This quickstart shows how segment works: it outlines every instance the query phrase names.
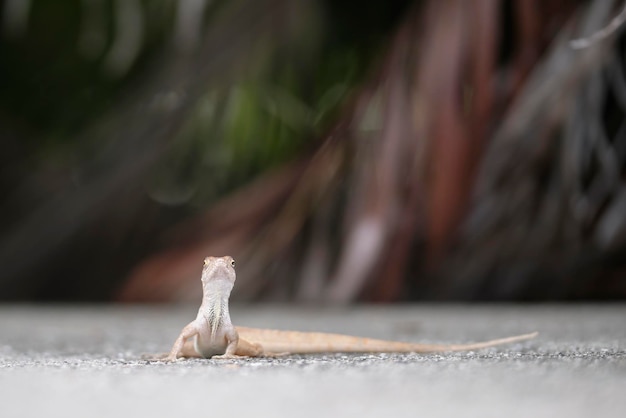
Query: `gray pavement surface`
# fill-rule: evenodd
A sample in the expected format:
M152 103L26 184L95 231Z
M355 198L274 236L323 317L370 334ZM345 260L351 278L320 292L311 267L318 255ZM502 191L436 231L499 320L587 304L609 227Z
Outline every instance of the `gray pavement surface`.
M124 416L151 417L182 417L189 413L199 417L418 417L626 417L626 304L616 305L437 305L337 308L312 308L265 306L231 306L231 314L236 325L335 332L379 338L421 342L468 342L536 331L541 335L533 341L472 352L427 355L405 354L337 354L230 360L188 360L172 364L143 362L141 354L168 351L181 328L195 316L196 307L130 307L110 306L82 307L0 306L0 417L101 417Z

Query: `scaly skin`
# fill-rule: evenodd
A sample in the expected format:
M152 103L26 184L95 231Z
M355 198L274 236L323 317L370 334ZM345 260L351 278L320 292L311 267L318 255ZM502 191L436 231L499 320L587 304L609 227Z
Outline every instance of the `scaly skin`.
M172 361L187 357L225 358L267 356L291 354L342 352L379 352L409 352L424 353L473 350L526 340L536 337L537 333L533 333L483 342L457 345L431 345L379 340L336 334L308 332L286 331L240 327L235 328L232 324L229 312L229 298L236 279L234 260L229 256L223 257L206 257L202 273L203 299L196 318L183 328L166 359Z
M230 256L205 258L202 274L203 299L196 318L184 327L167 357L168 361L173 361L180 357L231 358L238 356L260 356L263 351L259 345L251 344L239 339L238 331L232 325L229 312L229 297L235 282L236 277L234 260Z

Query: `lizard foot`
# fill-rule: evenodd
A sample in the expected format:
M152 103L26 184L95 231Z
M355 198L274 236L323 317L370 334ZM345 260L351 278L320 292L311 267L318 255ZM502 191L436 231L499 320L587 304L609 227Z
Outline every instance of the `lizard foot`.
M288 356L292 354L291 352L266 352L262 355L263 357L272 358L283 357Z
M248 358L248 356L244 356L228 354L224 354L222 355L215 355L210 358L213 359L237 359Z
M184 357L179 357L171 355L169 355L166 357L161 359L161 361L168 362L178 362L184 360Z

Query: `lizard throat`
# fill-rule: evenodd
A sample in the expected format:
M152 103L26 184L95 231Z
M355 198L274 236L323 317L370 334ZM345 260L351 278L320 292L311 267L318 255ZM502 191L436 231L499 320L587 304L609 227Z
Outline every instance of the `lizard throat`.
M233 287L232 283L224 281L215 281L204 284L204 298L201 309L203 317L209 324L211 332L211 340L215 340L219 329L227 318L229 319L229 304L228 304L230 293Z

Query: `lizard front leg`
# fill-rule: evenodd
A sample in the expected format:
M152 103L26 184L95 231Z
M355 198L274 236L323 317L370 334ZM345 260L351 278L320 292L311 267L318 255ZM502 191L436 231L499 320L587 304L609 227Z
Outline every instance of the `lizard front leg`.
M199 328L196 322L197 321L193 321L185 326L176 340L169 354L166 359L168 361L176 361L178 357L182 352L186 340L199 333Z

